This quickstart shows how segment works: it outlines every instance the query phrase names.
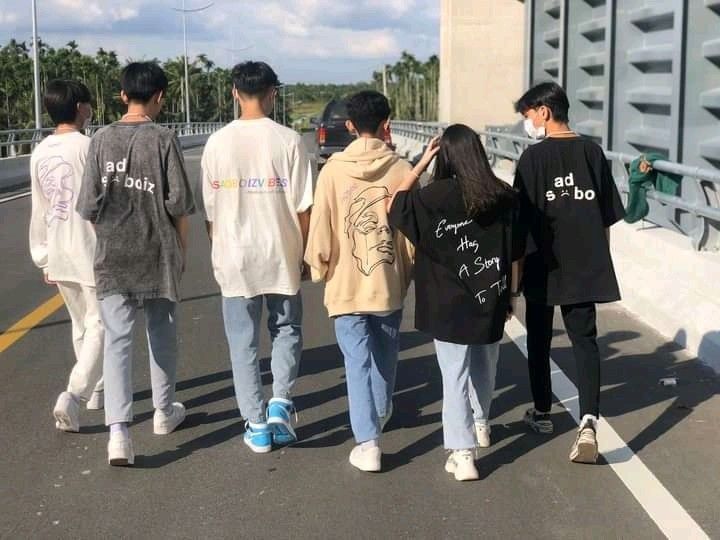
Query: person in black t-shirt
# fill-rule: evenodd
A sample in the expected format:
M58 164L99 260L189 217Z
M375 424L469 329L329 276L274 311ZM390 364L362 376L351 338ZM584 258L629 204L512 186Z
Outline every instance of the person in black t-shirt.
M398 188L391 205L389 219L416 247L415 281L416 291L415 327L433 335L443 382L443 408L442 417L445 448L452 450L445 467L458 480L473 480L479 478L472 455L475 445L489 446L489 411L493 393L500 342L510 310L510 289L517 290L517 272L512 272L513 261L520 258L522 251L513 248L513 224L516 214L517 196L513 189L495 176L489 164L479 136L468 126L454 125L447 128L442 137L431 142L421 160ZM434 182L420 189L410 190L437 153Z
M573 462L594 463L597 458L596 424L599 415L600 357L597 342L596 303L618 301L620 296L609 247L609 227L624 217L624 210L608 164L601 147L589 140L580 137L568 128L569 102L563 89L555 83L543 83L531 89L517 101L516 110L524 116L526 132L533 138L545 137L543 141L528 148L519 160L514 184L520 195L521 222L528 232L523 278L528 338L528 361L534 408L527 411L524 420L534 431L552 434L553 425L549 415L552 399L549 357L552 334L554 306L560 306L576 360L581 423L569 457Z

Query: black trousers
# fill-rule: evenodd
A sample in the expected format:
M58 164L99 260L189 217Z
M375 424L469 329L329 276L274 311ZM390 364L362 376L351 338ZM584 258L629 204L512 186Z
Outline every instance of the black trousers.
M577 304L560 306L567 333L572 345L576 363L577 381L581 419L585 414L599 415L600 369L600 357L597 342L596 307L594 303ZM554 307L527 301L526 306L526 321L528 337L527 343L530 380L535 409L541 412L549 412L552 402L552 393L549 357L553 330Z

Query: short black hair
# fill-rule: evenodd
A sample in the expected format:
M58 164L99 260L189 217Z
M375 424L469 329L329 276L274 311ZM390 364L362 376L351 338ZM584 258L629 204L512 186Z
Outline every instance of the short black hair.
M234 66L232 72L233 85L239 93L251 96L259 96L265 94L269 89L279 86L280 82L276 73L267 63L259 61L247 61Z
M121 88L130 101L145 103L149 102L154 95L160 91L165 92L168 86L168 80L166 75L162 68L155 62L131 62L122 70L121 77Z
M526 92L515 104L515 110L523 115L530 109L535 109L541 106L546 106L551 112L554 120L561 122L569 122L569 117L568 113L570 105L566 92L561 86L554 82L545 82L537 85Z
M73 123L77 116L77 107L78 103L91 103L91 95L89 89L82 83L78 81L57 79L50 81L47 85L44 97L44 105L52 121L57 125L63 123Z
M380 125L384 122L389 119L392 111L388 99L382 93L372 90L367 90L356 93L347 100L347 108L348 116L351 121L360 134L368 133L376 133Z

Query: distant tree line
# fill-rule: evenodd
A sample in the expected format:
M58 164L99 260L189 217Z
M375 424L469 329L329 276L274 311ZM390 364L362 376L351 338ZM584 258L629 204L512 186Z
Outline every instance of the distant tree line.
M41 92L50 80L57 78L70 78L82 81L90 90L94 98L94 123L103 125L115 121L122 115L124 107L119 98L120 89L119 80L123 65L115 52L100 48L93 56L81 53L76 42L71 41L61 48L54 48L41 41L39 45L41 73ZM399 63L387 67L387 87L396 118L423 120L434 120L437 113L437 79L440 66L435 55L424 63L419 62L411 54L404 52ZM13 129L34 127L32 60L28 44L12 39L0 49L0 129ZM189 66L191 121L230 121L233 117L233 110L231 70L218 66L204 53L191 60ZM345 97L361 89L374 88L383 91L382 72L375 72L372 82L353 84L292 84L279 94L278 111L284 110L282 100L286 95L285 118L288 124L292 123L294 105L303 103L326 102L331 99ZM184 64L182 56L161 62L169 81L165 106L159 122L181 122L185 120L184 77ZM51 125L50 119L43 113L43 126ZM277 120L284 120L279 111Z

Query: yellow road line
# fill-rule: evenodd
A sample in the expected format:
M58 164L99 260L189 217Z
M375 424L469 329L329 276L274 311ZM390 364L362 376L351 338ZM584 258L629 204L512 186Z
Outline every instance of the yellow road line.
M57 311L64 303L60 294L57 294L24 317L0 335L0 353L2 353L20 339L33 328L45 319Z

